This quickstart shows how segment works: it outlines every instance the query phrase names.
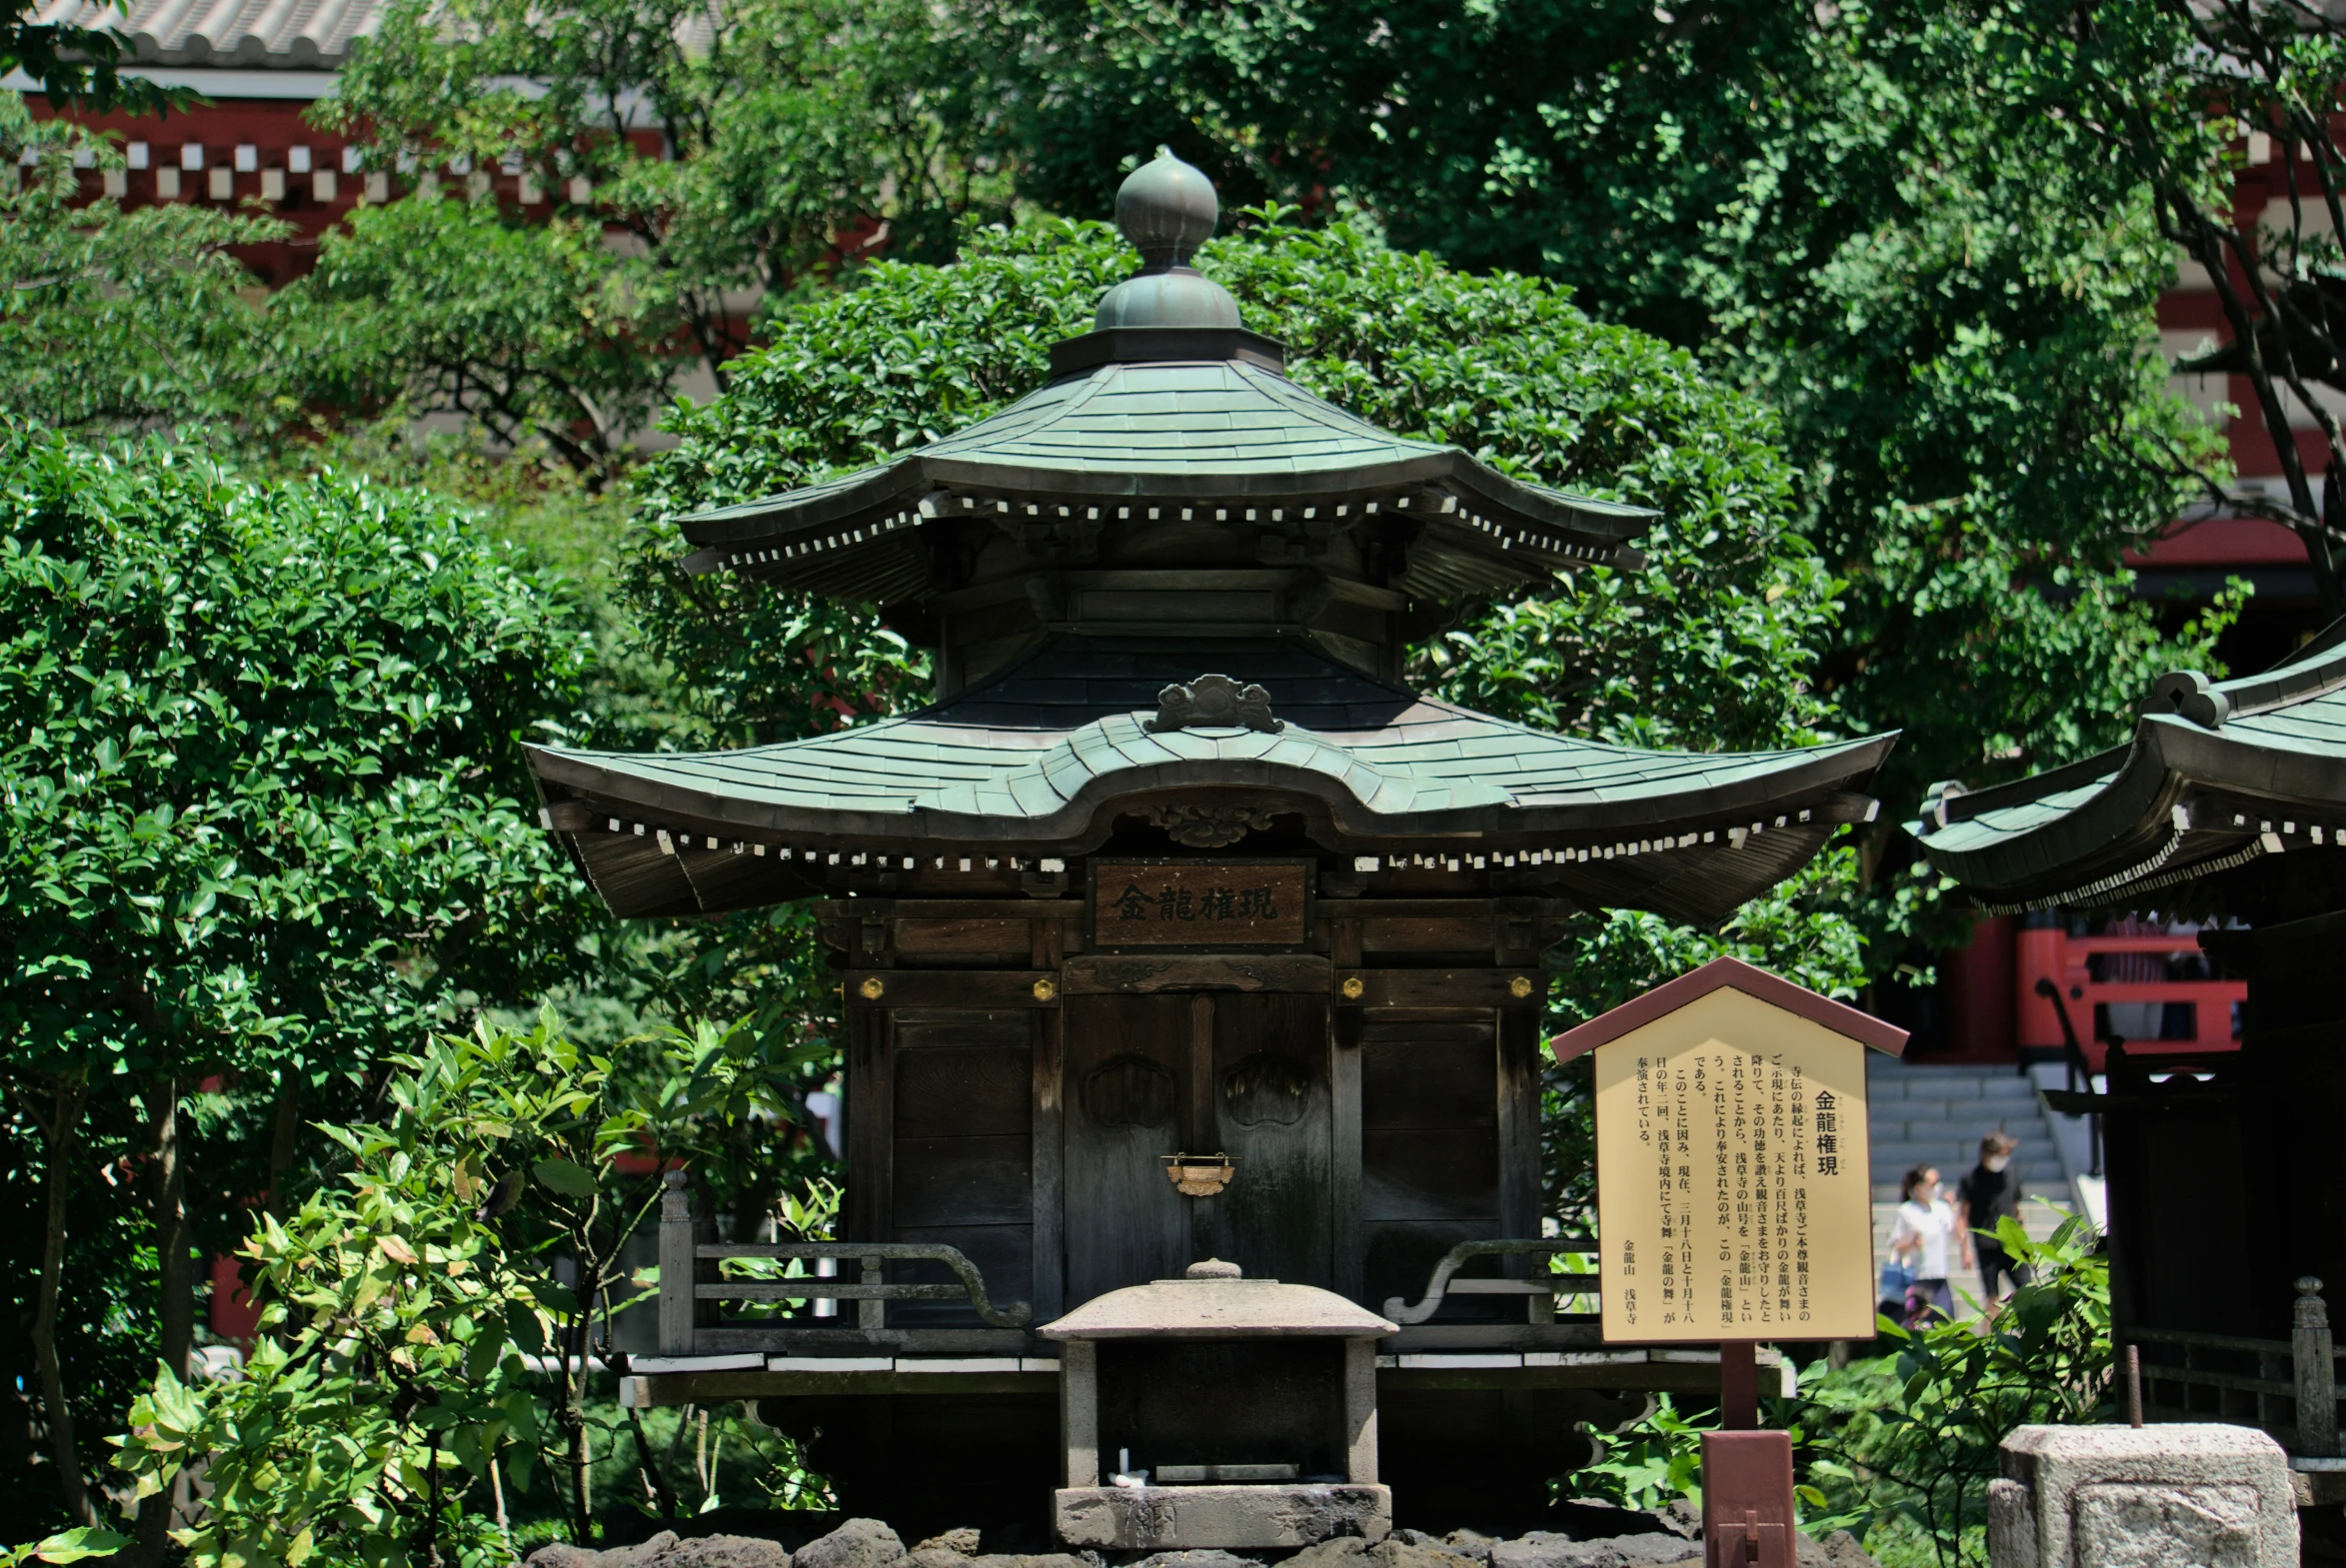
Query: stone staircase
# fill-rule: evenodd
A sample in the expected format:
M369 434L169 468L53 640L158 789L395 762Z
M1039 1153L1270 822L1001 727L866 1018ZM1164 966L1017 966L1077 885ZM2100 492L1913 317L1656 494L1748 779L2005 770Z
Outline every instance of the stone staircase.
M2075 1195L2035 1083L2010 1064L1916 1065L1869 1051L1868 1096L1876 1258L1884 1256L1903 1174L1915 1165L1934 1165L1951 1200L1955 1183L1976 1163L1979 1139L1992 1130L2008 1131L2020 1141L2013 1158L2024 1192L2023 1226L2033 1238L2043 1239L2075 1208Z

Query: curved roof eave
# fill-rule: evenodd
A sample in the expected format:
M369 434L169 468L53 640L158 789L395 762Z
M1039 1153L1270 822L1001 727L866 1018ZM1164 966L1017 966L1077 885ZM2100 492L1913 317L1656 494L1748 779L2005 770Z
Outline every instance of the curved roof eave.
M1716 785L1694 788L1657 787L1606 800L1526 805L1507 799L1428 809L1383 809L1358 793L1328 770L1258 759L1191 759L1122 768L1092 778L1053 810L1034 815L963 811L911 803L902 811L786 806L651 779L601 762L598 755L529 747L531 767L542 781L694 828L910 843L981 842L1046 848L1082 838L1105 807L1118 799L1173 789L1233 786L1277 790L1317 798L1340 830L1363 841L1502 834L1513 836L1625 832L1670 821L1725 818L1836 790L1870 777L1896 741L1892 735L1852 741L1789 755L1782 765Z
M777 546L820 530L907 524L932 492L966 490L1072 502L1146 499L1305 504L1443 484L1465 492L1488 510L1577 536L1589 546L1612 550L1630 567L1628 544L1657 516L1652 510L1515 481L1460 449L1440 449L1406 458L1368 463L1344 461L1272 471L1142 461L1115 472L1032 463L1008 464L915 453L875 469L790 493L683 517L679 529L697 549L685 563L697 575L724 569L738 552ZM1456 520L1431 512L1422 515L1435 522Z
M2270 737L2205 729L2187 720L2152 714L2139 720L2136 735L2107 784L2073 806L2018 831L1991 837L1993 826L1976 825L1983 814L2054 792L2049 786L2029 793L2014 785L1955 798L1965 806L1947 825L1920 832L1924 852L1934 865L1972 889L2022 897L2073 888L2137 862L2144 852L2187 830L2174 821L2174 808L2195 789L2224 790L2286 802L2333 803L2346 808L2346 760L2276 744ZM2175 870L2239 842L2239 830L2211 826L2199 852L2172 861ZM2045 785L2119 754L2109 753L2020 784Z

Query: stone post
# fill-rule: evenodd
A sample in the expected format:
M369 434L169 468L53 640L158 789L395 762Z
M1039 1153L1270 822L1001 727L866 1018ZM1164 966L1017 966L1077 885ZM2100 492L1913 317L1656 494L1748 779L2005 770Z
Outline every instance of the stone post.
M2285 1450L2255 1428L2210 1424L2160 1424L2140 1428L2023 1426L2003 1443L2002 1477L1989 1483L1988 1526L1990 1568L2107 1568L2119 1564L2189 1564L2204 1568L2297 1568L2299 1553L2294 1487Z
M690 1356L694 1350L694 1329L697 1320L695 1230L686 1173L678 1168L665 1172L659 1237L660 1283L659 1289L660 1349L663 1356Z
M1344 1342L1343 1448L1346 1458L1347 1479L1356 1485L1376 1484L1379 1460L1375 1376L1375 1341L1357 1339Z
M2297 1280L2292 1340L2297 1409L2298 1453L2310 1457L2338 1456L2337 1398L2333 1340L2319 1279L2308 1275Z

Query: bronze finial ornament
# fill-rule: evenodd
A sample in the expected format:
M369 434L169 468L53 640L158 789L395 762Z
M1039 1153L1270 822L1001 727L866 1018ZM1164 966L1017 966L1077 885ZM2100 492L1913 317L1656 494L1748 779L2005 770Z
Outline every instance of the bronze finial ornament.
M1230 293L1189 265L1194 252L1213 234L1218 220L1218 204L1212 185L1202 173L1160 146L1157 157L1126 178L1117 198L1117 221L1124 236L1141 253L1143 265L1136 274L1108 292L1096 311L1095 330L1144 327L1233 329L1241 325L1238 306Z

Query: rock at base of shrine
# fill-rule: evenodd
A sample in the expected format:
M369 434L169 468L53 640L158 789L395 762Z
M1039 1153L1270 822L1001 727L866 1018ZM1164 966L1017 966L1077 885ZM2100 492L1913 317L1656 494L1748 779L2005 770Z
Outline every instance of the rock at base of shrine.
M1221 1549L1186 1549L1158 1553L1143 1559L1131 1568L1262 1568L1261 1564L1252 1559L1239 1557Z
M808 1543L792 1556L793 1568L888 1568L909 1556L899 1534L883 1521L867 1518L850 1518L828 1534Z
M2285 1451L2261 1430L2228 1425L2175 1423L2140 1427L2022 1427L2003 1442L2002 1477L1989 1486L1989 1533L1991 1568L2156 1568L2184 1563L2203 1568L2295 1568L2300 1558L2294 1489Z
M1256 1550L1304 1547L1339 1537L1356 1537L1372 1543L1383 1540L1392 1531L1390 1491L1382 1485L1307 1484L1070 1488L1055 1493L1055 1523L1061 1538L1073 1547L1168 1552L1189 1549Z
M1796 1555L1799 1568L1879 1568L1878 1564L1864 1549L1851 1532L1839 1529L1820 1543L1802 1533L1796 1537Z
M559 1543L540 1548L526 1560L526 1568L792 1568L792 1556L779 1542L760 1538L726 1535L681 1539L672 1531L664 1531L639 1544L597 1550Z
M960 1527L945 1531L922 1541L911 1550L916 1559L923 1552L940 1551L952 1553L965 1558L976 1557L982 1552L982 1532L974 1527Z
M1533 1532L1518 1539L1494 1543L1490 1550L1490 1568L1633 1568L1701 1561L1704 1550L1702 1543L1663 1532L1643 1533L1596 1539L1576 1539L1547 1532Z
M1476 1559L1451 1550L1416 1531L1400 1531L1380 1542L1372 1543L1356 1537L1326 1541L1298 1552L1282 1564L1280 1568L1475 1568Z

